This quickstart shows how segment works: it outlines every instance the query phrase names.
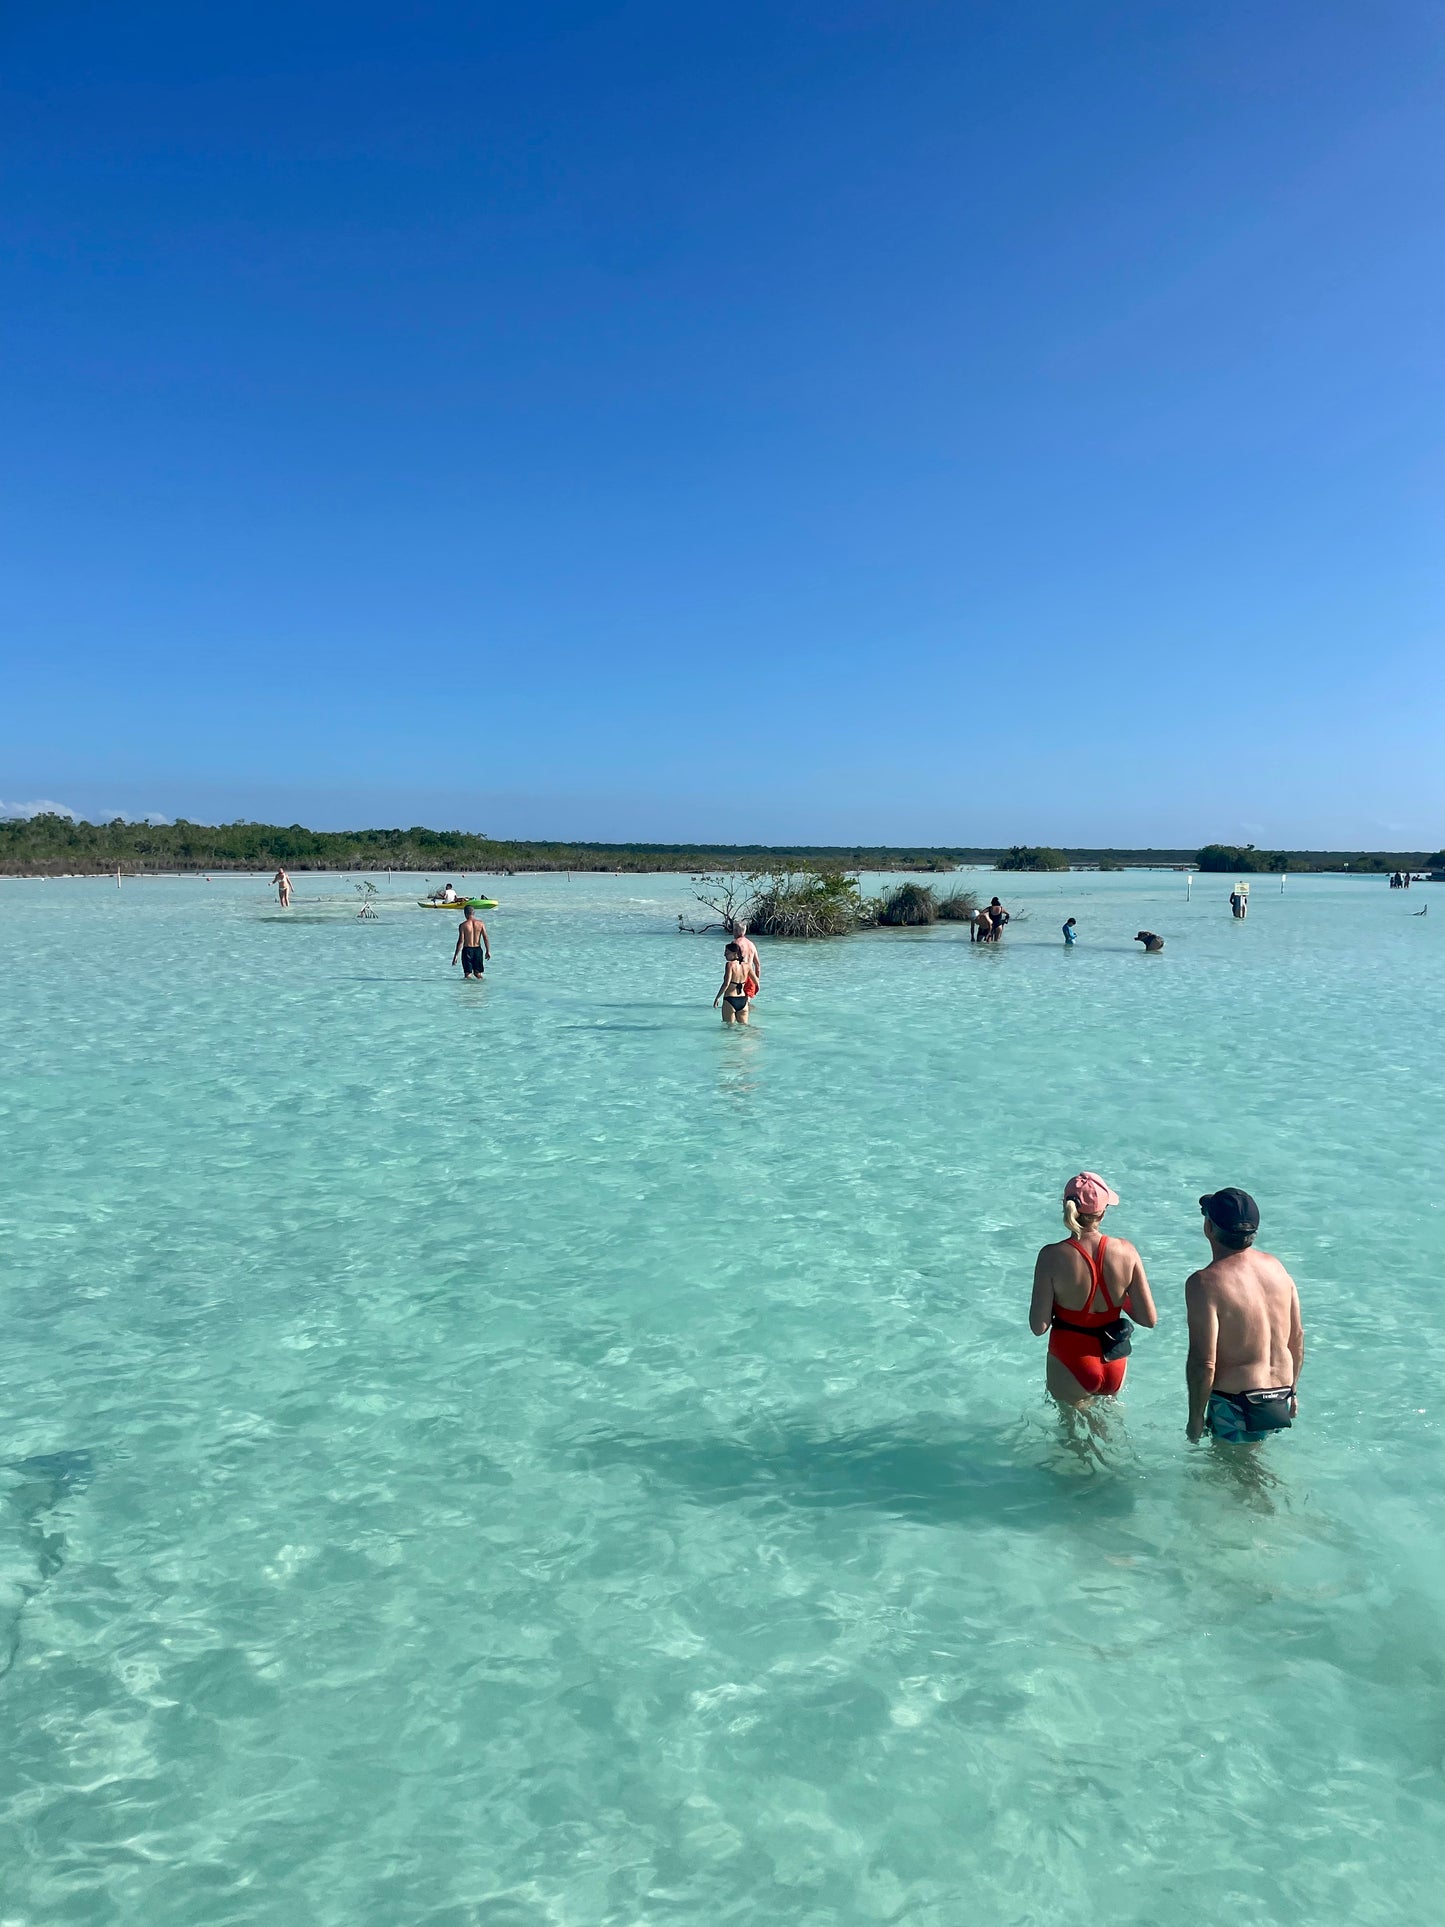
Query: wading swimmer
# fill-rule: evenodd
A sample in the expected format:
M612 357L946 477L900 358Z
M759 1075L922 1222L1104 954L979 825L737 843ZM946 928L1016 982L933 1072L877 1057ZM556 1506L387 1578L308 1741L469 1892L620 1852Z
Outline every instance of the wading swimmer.
M291 881L284 868L279 867L271 881L278 889L278 900L281 908L288 908L291 900L292 888Z
M1152 953L1162 952L1164 946L1164 939L1155 933L1147 931L1141 931L1136 934L1135 941L1143 943L1146 951Z
M1207 1429L1220 1442L1257 1444L1270 1432L1290 1426L1297 1410L1297 1385L1303 1362L1304 1338L1297 1288L1278 1259L1252 1248L1259 1224L1259 1209L1249 1193L1230 1187L1199 1199L1212 1261L1185 1281L1190 1346L1186 1369L1189 1398L1188 1438L1197 1442Z
M760 975L761 963L759 954L755 945L748 936L748 924L744 921L734 924L734 941L748 976L747 992L750 997L756 995L760 988Z
M972 938L978 942L996 942L1000 937L1004 924L1009 920L1010 916L995 895L988 905L975 913L972 922Z
M714 1000L714 1009L722 1000L724 1024L742 1023L748 1024L749 995L747 991L748 973L737 941L730 941L725 947L725 967L723 981Z
M1059 1403L1076 1408L1096 1396L1117 1394L1125 1379L1131 1322L1153 1328L1158 1316L1139 1254L1128 1240L1105 1236L1098 1230L1105 1211L1120 1199L1097 1174L1085 1172L1074 1176L1064 1189L1063 1215L1069 1238L1042 1248L1036 1261L1029 1321L1035 1335L1049 1334L1046 1388Z
M459 926L456 946L451 962L454 967L460 955L462 961L464 977L480 979L483 975L485 962L490 960L489 941L484 923L474 910L469 908L465 919Z
M1072 916L1066 920L1062 928L1063 938L1066 946L1073 946L1077 941L1076 919Z

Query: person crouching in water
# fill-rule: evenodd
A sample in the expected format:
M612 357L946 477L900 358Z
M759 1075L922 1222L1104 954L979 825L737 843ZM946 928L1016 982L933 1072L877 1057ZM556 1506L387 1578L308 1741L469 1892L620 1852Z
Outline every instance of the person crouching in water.
M1079 1407L1098 1395L1115 1396L1124 1382L1131 1322L1153 1329L1158 1316L1139 1254L1128 1240L1103 1235L1099 1228L1105 1211L1120 1199L1097 1174L1084 1171L1071 1179L1064 1190L1063 1213L1068 1238L1041 1248L1036 1261L1029 1321L1035 1335L1048 1334L1047 1391L1062 1405Z
M748 972L738 942L730 941L725 947L725 967L723 981L714 1000L714 1009L723 1001L723 1024L741 1023L745 1025L749 1022Z

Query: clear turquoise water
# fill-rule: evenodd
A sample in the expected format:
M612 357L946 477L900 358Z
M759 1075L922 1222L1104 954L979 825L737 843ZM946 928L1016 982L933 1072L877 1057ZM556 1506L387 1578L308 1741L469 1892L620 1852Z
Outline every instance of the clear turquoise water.
M0 1922L439 1927L759 1927L1411 1922L1435 1918L1445 1867L1445 1521L1440 1295L1445 901L1360 881L1259 884L1247 926L1227 917L1227 881L1158 876L1019 879L1005 895L1031 912L995 953L948 929L770 951L754 1031L726 1033L711 1012L719 946L676 934L686 879L505 879L485 986L448 972L452 921L391 903L372 927L317 905L278 921L259 880L0 883L3 1455L0 1477ZM1234 1181L1261 1198L1265 1238L1299 1277L1311 1341L1300 1423L1250 1482L1184 1441L1182 1277L1201 1258L1196 1195ZM1106 1441L1086 1452L1062 1445L1025 1315L1034 1248L1056 1234L1060 1181L1083 1164L1112 1179L1161 1301ZM1169 940L1160 958L1129 945L1145 925ZM1056 928L1072 909L1084 941L1065 955Z

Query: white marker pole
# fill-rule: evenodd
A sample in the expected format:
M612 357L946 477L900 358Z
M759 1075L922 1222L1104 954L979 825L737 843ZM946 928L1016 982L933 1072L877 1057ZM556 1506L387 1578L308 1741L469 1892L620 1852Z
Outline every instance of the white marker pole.
M121 867L118 862L116 869L116 886L118 890L121 888Z
M1192 883L1192 872L1186 872L1186 902L1191 901Z

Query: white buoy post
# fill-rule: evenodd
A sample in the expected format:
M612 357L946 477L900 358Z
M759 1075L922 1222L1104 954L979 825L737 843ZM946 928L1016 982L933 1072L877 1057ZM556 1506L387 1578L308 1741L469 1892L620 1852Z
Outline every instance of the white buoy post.
M1186 872L1186 902L1191 901L1192 883L1192 872Z

